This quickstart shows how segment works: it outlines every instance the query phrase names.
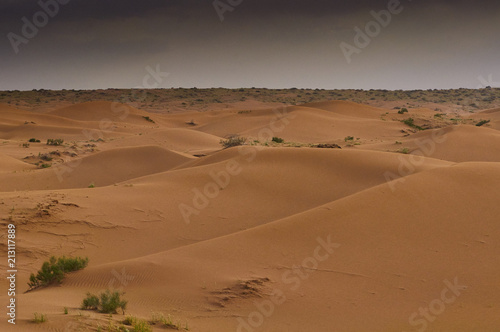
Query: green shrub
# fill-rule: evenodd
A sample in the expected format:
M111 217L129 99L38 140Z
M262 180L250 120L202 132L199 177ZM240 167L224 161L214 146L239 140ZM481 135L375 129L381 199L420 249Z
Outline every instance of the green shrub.
M74 258L67 258L65 256L58 258L57 263L63 270L65 274L66 273L76 271L85 268L88 264L88 258L82 258L78 257Z
M482 120L480 121L475 125L479 127L484 125L485 124L489 123L491 121L489 120Z
M124 313L127 305L127 301L121 299L120 297L122 294L117 291L112 292L109 289L97 296L87 292L87 297L83 300L81 309L97 310L102 313L115 314L118 309L122 309L123 314Z
M135 324L136 323L138 319L136 317L130 316L128 316L124 319L123 324L126 325L131 326Z
M284 143L284 139L277 137L273 137L272 140L273 142L278 143Z
M415 126L414 124L414 120L413 118L409 118L401 121L403 122L403 123L411 127Z
M229 148L231 147L243 145L246 141L246 138L241 137L237 136L232 136L224 140L220 140L220 144L225 148Z
M413 118L407 118L409 119L402 120L402 122L410 127L420 130L423 130L423 128L419 126L415 125L414 120Z
M161 322L162 322L163 326L170 329L175 329L179 330L181 328L180 326L180 322L176 324L177 323L174 323L172 318L169 314L166 318L164 317Z
M152 328L147 321L138 319L135 319L134 323L132 324L134 331L135 332L152 332L153 330Z
M56 259L56 257L52 256L49 261L44 262L41 269L37 272L36 276L33 272L30 276L28 284L30 290L32 290L44 286L46 286L54 282L61 283L64 278L65 273L71 272L85 268L88 264L88 258L83 259L79 257L73 258L59 257L61 258Z
M108 290L105 292L100 294L100 302L101 310L99 310L103 313L116 313L118 308L121 308L124 313L125 308L126 310L127 301L121 300L120 297L120 293L116 291L114 293Z
M398 112L398 114L401 114L408 113L408 112L407 108L401 108Z
M39 157L41 160L48 161L52 161L52 159L53 159L49 153L44 154L40 154L39 152Z
M87 297L83 300L82 304L81 309L92 310L97 310L99 306L99 299L97 296L90 293L87 293Z
M403 148L397 151L400 153L405 154L409 154L410 152L409 148Z
M143 118L149 122L155 123L155 121L148 116L143 116Z
M355 140L354 139L354 137L352 136L348 136L344 138L345 143L346 142Z
M160 324L160 326L169 329L182 330L184 330L189 331L188 324L186 323L184 328L181 327L181 323L180 322L176 323L174 323L173 318L169 315L168 314L166 318L163 314L159 313L153 313L150 322L151 325L156 325Z
M30 146L30 144L28 143L24 143L22 144L23 148L29 148Z
M338 145L333 143L323 143L321 144L314 145L311 147L320 148L336 148L340 149L342 148Z
M34 313L34 317L33 322L39 324L39 323L43 323L47 321L47 316L44 314Z
M64 140L62 139L47 139L47 145L53 145L58 146L63 144Z
M40 140L35 138L31 138L30 140L29 138L29 142L34 143L40 143L41 141Z

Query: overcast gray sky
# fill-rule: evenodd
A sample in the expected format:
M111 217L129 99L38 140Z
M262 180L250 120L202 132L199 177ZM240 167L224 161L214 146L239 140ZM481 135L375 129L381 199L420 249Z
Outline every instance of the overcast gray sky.
M398 6L396 0L311 1L285 0L218 0L219 13L212 1L180 0L58 0L58 12L53 5L56 0L0 0L0 90L129 88L142 86L148 67L170 73L157 87L222 87L313 88L340 89L344 88L379 89L475 88L489 81L498 87L500 80L500 2L496 0L463 1L457 0L402 0ZM389 24L387 15L382 15L385 24L376 23L370 12L387 10L390 3L394 5ZM364 31L368 24L370 43L361 37L355 44L356 28ZM26 27L34 23L39 25L37 33ZM351 51L348 62L341 46ZM49 4L47 15L40 4Z

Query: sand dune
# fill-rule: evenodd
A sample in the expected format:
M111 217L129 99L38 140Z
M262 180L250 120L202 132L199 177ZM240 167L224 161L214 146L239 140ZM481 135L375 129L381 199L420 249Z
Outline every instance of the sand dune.
M229 135L241 134L242 133L250 128L258 129L269 125L271 121L279 117L273 109L265 109L267 110L249 111L251 113L240 113L234 112L228 113L212 112L213 116L210 118L201 118L198 126L194 127L194 129L220 137L225 137Z
M496 108L497 109L493 109L487 110L470 115L470 118L472 118L478 121L485 120L490 120L490 123L486 124L485 127L488 127L496 130L500 130L500 109Z
M283 292L284 303L274 305L273 315L265 319L259 331L284 330L292 324L292 332L306 329L323 330L332 323L338 331L365 330L368 324L370 329L391 331L412 329L408 318L421 307L440 296L447 280L466 287L454 289L459 295L456 305L451 304L433 325L434 330L468 331L480 320L485 330L494 330L496 313L494 309L484 310L490 302L480 302L486 298L494 299L499 296L496 279L483 279L500 273L496 260L500 248L494 239L500 236L496 217L500 211L492 207L500 191L494 183L500 180L498 164L477 163L435 169L408 177L405 183L394 192L385 184L305 212L255 228L196 244L140 258L97 266L70 276L65 284L66 293L61 290L41 290L75 298L82 286L97 290L108 286L110 271L124 270L133 278L127 286L128 297L141 304L130 309L145 312L161 307L179 311L188 317L192 328L202 331L217 329L236 330L239 324L238 317L248 321L248 315L259 310L254 303L263 303L275 288ZM340 245L321 250L322 261L313 260L315 249L322 246L317 237ZM314 268L302 270L303 280L291 273L292 266L306 262ZM241 293L237 286L246 281L253 293ZM459 193L454 200L448 200L447 193L451 190ZM473 207L467 202L478 199L481 203ZM200 311L210 312L201 319L196 313ZM41 301L41 295L34 294L33 301Z
M360 137L364 140L377 140L388 136L395 137L402 136L400 130L405 126L398 123L384 121L380 118L383 110L363 106L360 111L351 116L346 116L354 106L350 103L336 102L319 103L319 108L313 107L317 104L255 111L248 113L238 113L230 117L226 116L206 124L202 124L194 128L204 132L223 137L236 134L256 139L262 142L270 141L273 136L281 137L288 141L307 143L336 142L343 141L345 137L350 136Z
M185 128L163 128L157 130L113 141L106 144L105 148L112 148L122 146L155 145L174 151L181 153L186 153L191 155L209 153L217 151L221 148L219 142L221 138L216 136Z
M93 104L102 105L98 107L105 107L107 104L111 110L111 103L105 103L103 106L102 103L87 103L89 104L74 105L67 108L73 111L66 112L70 115L73 114L75 118L61 116L66 113L65 108L47 113L38 113L31 111L26 111L0 105L0 112L1 116L0 120L0 124L13 126L16 125L24 125L28 128L32 129L38 126L48 126L53 128L60 127L73 127L85 129L92 128L99 128L99 122L106 118L97 116L92 120L85 119L85 116L76 116L79 114L86 114L90 117L91 110L98 114L93 107ZM121 116L125 111L121 113L116 112L115 118L120 119L117 115ZM113 108L121 110L120 105ZM116 119L112 119L108 119L116 122ZM142 121L143 125L146 122Z
M22 139L37 138L43 140L50 138L62 138L68 140L82 140L103 137L113 137L138 132L153 125L142 117L148 114L123 105L104 102L96 102L70 106L62 109L43 114L36 113L29 111L18 110L11 107L0 106L0 137L4 139Z
M70 106L50 112L49 114L81 121L100 121L104 119L108 119L112 121L119 122L144 123L142 116L148 116L148 113L125 104L102 101L93 101Z
M435 329L457 328L460 332L475 327L474 319L481 319L484 329L495 327L496 310L477 310L488 305L477 301L485 297L497 298L500 294L494 280L485 281L483 276L497 275L500 271L496 262L500 248L494 239L500 236L496 217L500 211L492 207L500 192L496 184L500 179L499 164L477 163L435 169L408 177L404 185L394 192L385 184L311 210L255 228L219 238L141 258L95 267L71 276L66 284L71 294L83 284L94 289L105 288L110 270L125 269L134 279L128 288L129 298L146 301L138 310L153 310L159 307L175 308L190 316L201 310L210 310L209 319L189 319L193 326L202 331L208 331L215 328L236 329L239 323L236 317L244 317L258 310L252 302L261 302L271 289L280 289L287 300L278 307L270 322L263 323L261 330L284 329L291 323L297 332L305 329L324 330L326 320L340 331L364 330L367 323L372 330L412 329L407 318L425 303L439 297L448 280L466 286L458 289L461 306L451 305L435 325ZM313 270L303 270L306 279L302 280L290 273L292 267L315 255L319 237L340 245L331 248L331 254L322 248L323 262L309 260ZM227 290L243 280L250 281L268 278L261 290L258 286L254 296L240 294L235 290ZM452 202L446 198L449 190L459 193ZM481 203L473 207L467 202L478 199ZM233 314L235 319L224 319L221 315ZM224 288L230 299L223 300Z
M339 142L343 142L347 136L351 136L362 139L364 141L378 140L388 136L393 137L401 136L400 130L405 126L395 122L386 122L379 119L348 117L326 111L315 109L299 107L294 107L290 109L290 115L286 122L276 120L275 128L279 128L272 133L289 141L310 143ZM272 127L269 123L265 126L260 128L245 131L244 134L256 137L262 140L261 136L265 138L271 135L266 135L268 127L272 132Z
M67 141L76 140L85 140L96 139L103 137L111 138L124 135L125 133L114 130L84 129L84 127L76 128L72 127L50 126L8 126L0 125L1 134L0 138L12 140L23 140L25 141L31 138L35 138L45 141L50 138L60 138Z
M118 148L97 153L80 159L67 157L62 157L68 161L46 169L33 170L23 173L9 174L2 177L2 191L14 191L83 188L91 186L104 186L154 173L165 171L190 160L189 158L155 146L141 146L143 147Z
M405 146L409 146L413 153L439 159L457 162L476 161L500 161L500 134L495 130L486 127L466 126L453 126L445 128L423 131L412 136L412 138L405 142Z
M96 177L108 174L110 182L120 174L119 170L97 168L89 175L90 166L84 166L85 160L70 173L63 174L63 182L55 181L52 185L61 188L86 188L92 180L97 188L68 192L59 192L66 198L57 200L76 204L82 208L65 209L58 213L58 219L84 221L93 225L104 225L105 235L94 232L92 236L104 237L117 236L124 241L115 257L119 259L168 249L250 228L292 215L344 197L391 180L385 175L389 170L396 175L410 163L409 156L376 152L341 151L301 149L299 155L291 149L265 149L251 162L246 161L250 154L240 155L236 149L222 151L223 156L214 155L205 165L193 164L188 168L154 174L102 188ZM102 250L112 251L118 243L96 240L100 247L89 246L87 253L99 261ZM438 167L447 167L450 163L429 159L414 170L418 172ZM205 195L206 187L218 182L221 189L216 197L209 198ZM150 238L144 246L131 246L127 244L139 235ZM226 176L228 165L232 166L238 162L241 171L238 175ZM195 214L183 213L180 208L181 203L197 210ZM93 160L107 158L108 164L115 165L119 163L109 163L109 154L104 152L94 155ZM49 183L40 176L39 182L26 184L40 187ZM201 207L197 204L205 199L208 204ZM46 173L46 177L56 177L56 173ZM257 211L248 201L260 206ZM160 233L164 234L160 238L154 235ZM49 172L49 168L37 172ZM307 200L302 196L307 191ZM134 169L133 160L129 168ZM110 171L118 173L112 177ZM123 155L128 151L122 148Z
M16 223L17 286L18 314L15 328L4 320L0 322L1 331L95 331L109 324L110 316L78 309L86 293L114 289L123 290L128 301L127 314L150 320L152 312L162 312L193 331L420 331L495 331L500 325L498 316L500 233L498 225L500 186L500 137L497 126L498 109L473 114L464 124L447 126L428 109L411 109L408 115L345 101L328 101L295 106L152 114L130 107L104 102L78 104L42 114L0 104L0 198L1 224ZM52 255L89 256L88 268L68 275L63 283L23 294L30 274ZM248 138L245 146L222 149L219 140L233 133ZM400 122L410 116L440 129L418 130ZM33 312L48 314L48 322L32 324ZM63 146L46 146L45 138L65 138ZM313 148L315 143L337 143L343 148ZM113 315L115 327L123 322L123 315ZM30 137L40 138L43 142L24 145ZM488 125L473 126L480 119L492 119ZM270 143L272 136L283 138L285 143ZM0 279L0 287L8 290L7 278ZM101 129L103 119L110 119L105 130ZM7 304L8 296L3 292L0 301ZM153 331L164 331L163 327L155 326ZM0 268L7 271L5 259Z
M6 155L0 154L0 172L10 173L13 172L28 170L35 169L35 165L30 165L14 158Z
M349 117L353 117L367 119L369 118L374 119L379 119L381 114L387 112L387 110L366 105L361 105L353 102L347 101L329 101L323 102L310 103L302 105L304 107L313 108L323 110L334 113L340 115Z

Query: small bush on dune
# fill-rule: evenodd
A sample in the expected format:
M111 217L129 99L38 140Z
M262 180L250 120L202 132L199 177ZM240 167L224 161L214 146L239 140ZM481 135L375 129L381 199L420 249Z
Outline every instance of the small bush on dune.
M79 258L81 257L71 258L61 257L57 259L53 255L49 261L44 262L41 269L37 272L36 276L33 272L30 276L28 284L30 290L32 290L44 286L46 286L54 282L61 283L64 278L65 273L71 272L85 268L88 264L88 258Z
M115 314L119 308L121 309L124 315L127 304L127 301L121 299L122 293L116 291L112 292L109 290L107 290L98 296L87 292L87 297L83 300L81 308L89 310L97 310L102 313Z
M116 313L118 308L121 308L124 313L125 308L126 310L127 301L120 299L120 293L116 291L114 293L108 290L105 292L100 294L100 307L101 305L100 311L103 313Z
M153 330L151 326L146 321L142 320L138 320L133 326L135 332L152 332Z
M179 330L189 330L188 324L186 322L185 328L181 327L181 323L180 322L176 323L174 323L173 319L169 314L166 318L163 314L159 313L153 313L152 316L150 323L153 325L161 324L159 325L165 328Z
M408 113L408 112L407 108L403 108L399 110L398 113L399 114L401 114Z
M99 299L97 296L90 293L87 293L87 297L83 300L81 308L87 310L97 310L99 306Z
M334 148L343 149L337 144L331 143L327 143L325 144L320 144L314 145L311 147L320 148Z
M64 140L62 139L47 139L47 145L53 145L58 146L63 144Z
M47 316L44 314L34 313L34 317L33 322L39 324L39 323L43 323L47 321Z
M152 332L153 330L149 323L147 321L136 318L137 317L128 316L123 322L124 325L132 326L134 330L132 331L137 332Z
M232 136L224 140L220 140L220 144L226 149L231 147L243 145L246 141L246 138L245 138L238 136Z
M128 325L130 326L137 322L138 319L135 317L131 316L127 316L124 320L123 323L124 325Z
M413 118L409 118L402 121L402 122L407 125L411 127L415 126L414 125L414 120Z
M490 122L490 120L482 120L475 125L479 127Z
M149 323L147 321L136 318L137 317L127 316L123 322L124 325L132 326L134 332L152 332L153 330Z
M53 159L50 154L46 153L47 154L43 154L39 153L39 158L44 161L52 161Z
M278 143L284 143L284 139L277 137L273 137L272 140L273 142Z
M31 138L30 140L29 138L29 142L34 143L40 143L41 141L40 140L35 138Z
M58 258L57 263L63 270L65 273L74 271L79 270L85 268L88 264L88 258L82 258L78 257L74 258L67 258L63 256L63 257Z
M410 117L410 118L403 120L401 121L405 124L410 127L414 128L418 130L423 130L423 128L417 125L415 125L414 120L414 119Z

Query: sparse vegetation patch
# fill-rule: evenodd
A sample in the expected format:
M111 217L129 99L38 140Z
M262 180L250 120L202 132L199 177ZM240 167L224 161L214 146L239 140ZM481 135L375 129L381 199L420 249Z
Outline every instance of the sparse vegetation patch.
M43 323L47 321L47 316L45 314L35 313L34 312L34 317L33 322L37 324Z
M482 120L480 121L475 125L479 127L484 125L490 122L490 120Z
M226 149L231 147L243 145L246 141L246 138L235 135L236 136L230 136L229 138L220 140L220 144Z
M50 145L58 146L63 144L64 140L62 139L47 139L47 143L45 144Z
M49 261L44 262L41 269L36 274L32 273L29 280L28 284L30 291L37 288L41 287L46 286L54 282L61 283L64 278L65 274L71 272L79 270L85 268L88 264L88 258L79 258L81 257L71 258L61 257L56 259L56 257L52 256Z
M331 143L327 144L318 144L312 147L321 148L336 148L341 149L341 147L339 145Z
M102 313L115 314L119 308L121 309L124 315L127 304L127 301L121 299L122 292L114 291L107 290L98 296L87 292L87 297L83 301L81 307L82 309L91 310L96 310Z
M402 122L412 128L419 130L424 130L423 128L417 125L415 125L414 120L413 118L407 118L409 119L402 120Z

